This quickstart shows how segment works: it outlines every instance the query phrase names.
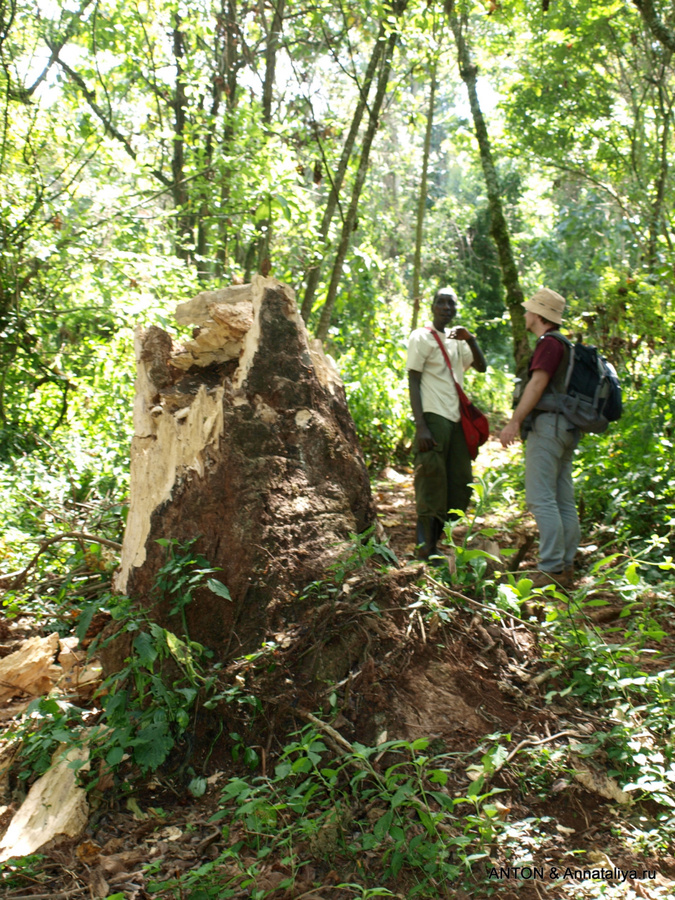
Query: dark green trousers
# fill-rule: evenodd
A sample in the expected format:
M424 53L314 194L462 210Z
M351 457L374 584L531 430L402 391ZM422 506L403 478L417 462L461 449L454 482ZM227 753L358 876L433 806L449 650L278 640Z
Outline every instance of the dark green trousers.
M437 444L431 451L420 452L415 443L414 481L417 518L428 521L434 519L442 524L446 521L450 509L466 510L471 496L472 469L471 462L460 421L456 423L434 413L425 413L424 418Z

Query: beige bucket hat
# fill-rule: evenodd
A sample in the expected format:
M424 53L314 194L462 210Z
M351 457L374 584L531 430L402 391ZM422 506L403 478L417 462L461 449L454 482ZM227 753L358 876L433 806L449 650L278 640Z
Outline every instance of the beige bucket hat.
M557 293L547 288L541 288L529 299L521 304L526 309L541 316L550 321L557 324L562 324L562 316L566 303L565 299Z

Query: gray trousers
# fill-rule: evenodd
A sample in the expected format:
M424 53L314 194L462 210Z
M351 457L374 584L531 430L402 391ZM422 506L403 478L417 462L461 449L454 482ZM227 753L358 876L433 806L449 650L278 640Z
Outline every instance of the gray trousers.
M559 572L571 566L580 540L579 520L575 504L572 476L572 462L574 450L579 440L579 433L563 415L548 412L537 415L526 441L526 500L528 508L534 515L540 535L539 559L538 568L545 572Z

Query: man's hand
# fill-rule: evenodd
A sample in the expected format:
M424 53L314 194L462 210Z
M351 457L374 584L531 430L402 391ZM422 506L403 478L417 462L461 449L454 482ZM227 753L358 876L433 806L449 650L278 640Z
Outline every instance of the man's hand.
M448 337L455 340L460 340L467 341L471 340L473 336L468 329L462 326L455 326L450 329L448 333Z
M431 450L436 446L436 442L424 418L421 396L421 380L422 376L421 372L414 370L409 370L409 387L411 407L416 425L416 440L419 451L424 452Z
M519 423L515 422L512 420L500 431L499 439L503 447L507 447L516 440L519 436L520 427Z
M550 375L544 369L535 369L532 373L521 398L515 410L511 419L500 433L499 438L505 448L518 437L521 425L527 416L537 405L550 379Z
M478 372L483 373L487 370L487 364L483 353L478 344L474 335L466 328L462 326L455 326L450 329L448 335L451 339L468 342L473 358L472 365Z
M421 452L426 452L432 450L437 443L427 425L425 424L417 427L416 432L416 438L418 447Z

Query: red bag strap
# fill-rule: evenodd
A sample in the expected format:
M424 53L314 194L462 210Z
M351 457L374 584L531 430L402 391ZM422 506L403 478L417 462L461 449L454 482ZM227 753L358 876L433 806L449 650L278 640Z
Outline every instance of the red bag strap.
M462 389L455 378L453 368L447 351L437 332L431 327L427 326L427 330L433 335L442 353L446 363L449 369L456 387L460 390Z
M427 330L431 332L437 342L452 376L456 389L460 403L460 408L464 405L468 405L469 401L461 385L457 381L454 374L453 368L446 349L437 332L433 328L426 326Z

